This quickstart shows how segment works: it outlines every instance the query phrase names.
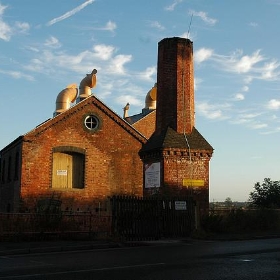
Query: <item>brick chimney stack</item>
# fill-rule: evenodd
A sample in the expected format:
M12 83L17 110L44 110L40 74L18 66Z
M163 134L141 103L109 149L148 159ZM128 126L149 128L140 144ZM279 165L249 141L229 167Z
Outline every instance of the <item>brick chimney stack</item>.
M175 37L173 38L166 38L159 42L158 47L157 85L157 91L156 132L159 133L168 126L172 128L179 134L183 133L190 134L195 124L194 115L194 78L193 55L193 43L188 39Z

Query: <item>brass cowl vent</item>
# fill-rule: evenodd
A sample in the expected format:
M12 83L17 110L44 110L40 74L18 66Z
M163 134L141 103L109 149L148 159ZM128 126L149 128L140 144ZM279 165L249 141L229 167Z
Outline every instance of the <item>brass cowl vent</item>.
M69 109L72 102L73 104L75 100L76 100L78 92L77 85L75 84L70 84L58 94L56 101L56 109L54 113L54 116L56 116L61 113Z
M97 71L96 69L92 69L94 70L90 73L92 74L86 74L86 77L80 82L79 89L79 93L78 102L83 100L88 97L92 94L91 89L92 88L96 86L96 75Z

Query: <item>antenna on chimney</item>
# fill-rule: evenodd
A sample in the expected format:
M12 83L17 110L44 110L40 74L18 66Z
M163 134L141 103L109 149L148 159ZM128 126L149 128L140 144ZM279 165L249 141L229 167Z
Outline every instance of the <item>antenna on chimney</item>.
M192 22L193 14L194 13L192 13L189 26L187 34L187 39L189 39L190 30Z

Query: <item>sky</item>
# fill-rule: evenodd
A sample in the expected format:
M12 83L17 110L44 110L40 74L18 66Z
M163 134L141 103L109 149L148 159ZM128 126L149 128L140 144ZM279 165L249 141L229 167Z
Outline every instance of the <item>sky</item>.
M141 1L125 0L61 0L57 1L35 0L0 0L0 149L46 120L52 118L58 93L72 83L79 84L86 74L97 68L97 86L91 91L115 112L122 116L125 103L130 102L129 115L140 113L145 104L145 97L156 81L158 42L164 38L173 37L188 38L193 41L195 76L195 106L196 128L215 149L210 164L210 201L224 201L228 196L234 201L247 201L256 182L262 182L264 178L270 178L274 181L280 180L280 38L279 34L280 18L280 0L229 0L225 1L203 0L145 0Z

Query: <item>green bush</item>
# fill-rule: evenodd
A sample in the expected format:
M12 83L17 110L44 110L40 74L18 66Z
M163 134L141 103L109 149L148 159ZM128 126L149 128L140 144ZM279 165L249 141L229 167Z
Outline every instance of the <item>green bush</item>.
M238 209L234 209L227 213L221 214L217 214L213 213L207 216L202 218L201 222L201 226L204 231L210 233L244 233L260 231L275 231L280 229L280 213L276 210L266 209L246 210Z

